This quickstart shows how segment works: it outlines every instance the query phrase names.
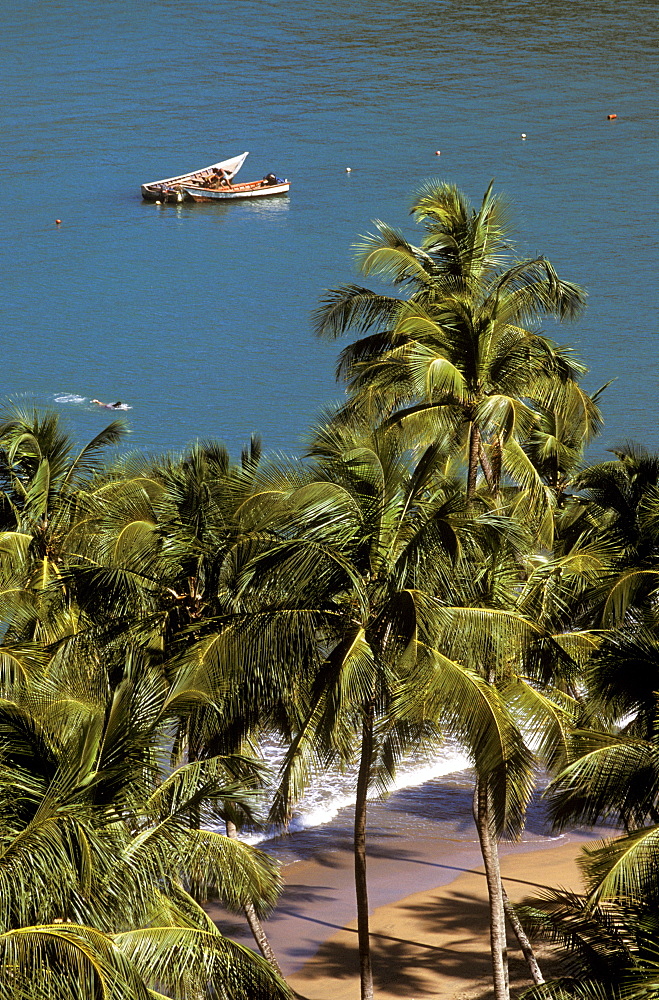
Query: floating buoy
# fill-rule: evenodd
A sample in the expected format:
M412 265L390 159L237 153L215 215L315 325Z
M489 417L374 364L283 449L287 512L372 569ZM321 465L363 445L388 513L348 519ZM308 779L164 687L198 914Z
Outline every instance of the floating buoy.
M524 140L526 140L527 136L526 132L521 134L521 139Z
M346 167L345 170L345 172L349 173L351 172L351 168L350 167Z
M155 205L160 205L161 203L161 201L160 200L156 200L155 203Z
M441 151L440 150L436 150L435 153L436 156L440 156L441 155Z
M608 120L612 120L617 119L617 114L608 114L607 117Z
M60 219L56 219L55 222L58 225L62 224Z

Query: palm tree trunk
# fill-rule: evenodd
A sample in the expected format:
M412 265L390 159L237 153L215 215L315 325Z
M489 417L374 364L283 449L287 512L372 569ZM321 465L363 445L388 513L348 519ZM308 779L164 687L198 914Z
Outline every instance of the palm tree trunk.
M491 456L492 474L494 479L495 485L494 491L495 495L499 493L501 483L502 469L503 447L502 441L500 436L496 434L493 439L491 447Z
M246 901L243 905L243 911L250 930L262 955L276 972L283 978L283 974L271 945L260 920L251 901ZM237 840L237 829L235 825L231 820L226 819L226 828L227 836Z
M472 422L470 425L469 442L468 467L467 490L467 500L472 498L476 490L477 476L479 462L480 440L481 442L480 431L476 423Z
M494 496L498 491L498 486L492 465L481 440L479 447L479 461L485 477L488 487Z
M505 914L509 921L513 929L527 964L533 981L536 986L545 982L530 941L509 899L505 889L502 884L502 897Z
M494 1000L509 1000L508 963L504 904L497 844L491 830L488 786L486 780L477 779L475 800L475 816L487 882L490 916L490 935L494 993Z
M367 799L373 751L373 733L374 707L372 703L366 708L362 725L362 739L355 808L354 831L354 861L360 971L361 1000L373 1000L373 981L370 948L368 895L366 872L366 823Z

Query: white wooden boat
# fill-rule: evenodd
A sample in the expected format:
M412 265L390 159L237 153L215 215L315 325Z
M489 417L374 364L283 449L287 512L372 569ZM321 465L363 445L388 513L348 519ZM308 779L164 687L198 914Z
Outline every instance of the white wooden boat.
M219 184L213 181L207 185L186 185L184 189L187 197L197 202L222 201L237 199L256 198L285 194L289 191L290 181L276 178L271 174L261 180L243 183L237 183Z
M141 186L142 197L147 200L154 201L182 201L186 198L185 185L196 185L203 186L210 183L214 179L218 181L222 178L231 181L241 168L249 152L244 152L238 156L180 175L146 183Z

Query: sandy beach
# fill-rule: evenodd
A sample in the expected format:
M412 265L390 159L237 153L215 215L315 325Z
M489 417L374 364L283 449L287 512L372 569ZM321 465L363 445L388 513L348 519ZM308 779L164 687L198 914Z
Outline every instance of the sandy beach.
M476 1000L490 995L489 933L485 880L481 868L461 873L447 885L408 895L396 902L379 907L373 911L371 924L374 974L376 994L384 998L413 998L430 997L457 1000ZM288 976L289 983L300 994L313 1000L358 1000L359 987L355 922L351 923L326 940L298 972ZM516 902L534 895L545 886L580 887L576 860L579 844L571 842L556 847L507 854L502 861L502 872L509 897ZM509 934L511 985L514 991L532 985L515 938ZM550 953L543 948L546 976L551 972Z
M490 995L489 935L485 878L475 842L459 837L443 841L427 837L407 846L402 842L372 844L368 862L374 978L378 997L416 1000L425 997L479 1000ZM296 992L310 1000L359 1000L359 987L352 857L346 841L314 856L283 866L285 889L275 914L265 923L268 934L287 979ZM576 859L585 837L575 834L558 840L532 838L524 843L502 845L502 872L509 897L514 903L538 894L544 886L581 888ZM531 984L515 938L509 934L512 988L520 990ZM252 944L240 919L211 911L223 931L246 944ZM551 953L540 949L546 963ZM551 976L551 965L544 973Z

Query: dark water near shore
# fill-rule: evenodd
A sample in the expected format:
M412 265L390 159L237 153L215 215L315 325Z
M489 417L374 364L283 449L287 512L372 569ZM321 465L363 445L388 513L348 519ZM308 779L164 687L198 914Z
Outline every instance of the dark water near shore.
M617 378L606 397L607 426L601 448L628 436L659 446L654 410L657 391L657 119L659 23L654 2L561 0L548 6L500 0L421 2L259 4L246 0L223 4L27 0L0 13L3 150L2 273L3 394L26 395L45 405L62 396L128 401L132 446L154 450L182 446L195 438L221 437L236 451L252 431L262 432L267 449L293 449L318 408L340 395L333 381L335 346L314 342L308 317L324 288L354 278L349 247L375 216L405 228L412 190L431 175L457 183L477 200L491 179L512 199L522 247L549 255L561 273L589 287L589 315L557 336L576 345L592 369L589 387ZM244 151L252 151L242 174L247 180L272 170L293 180L291 197L256 205L158 207L140 202L139 183ZM83 401L56 403L82 438L96 433L108 415Z
M411 862L419 853L418 864L424 864L423 856L428 852L420 846L432 841L441 845L441 849L454 855L461 852L479 859L479 845L473 818L474 775L469 769L431 779L421 785L398 789L386 798L370 802L368 807L369 851L370 858L388 859L406 854ZM354 808L346 807L322 827L310 828L267 841L265 847L285 865L317 857L331 845L331 849L352 852ZM540 847L561 842L565 836L553 832L546 805L539 788L529 807L524 831L519 842L530 847Z

